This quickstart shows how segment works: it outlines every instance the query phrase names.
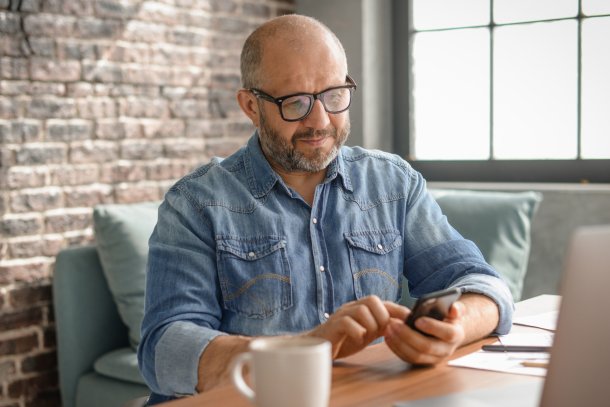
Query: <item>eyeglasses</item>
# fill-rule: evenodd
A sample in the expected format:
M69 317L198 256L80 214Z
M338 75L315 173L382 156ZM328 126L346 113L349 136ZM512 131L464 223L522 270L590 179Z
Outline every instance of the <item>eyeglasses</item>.
M348 84L329 88L321 92L315 94L305 93L297 93L275 98L268 94L256 88L247 89L257 97L275 104L279 107L280 113L283 120L291 122L303 120L311 113L315 100L320 100L326 112L333 114L337 114L346 111L349 107L351 103L352 93L356 90L357 86L354 80L348 74L345 79Z

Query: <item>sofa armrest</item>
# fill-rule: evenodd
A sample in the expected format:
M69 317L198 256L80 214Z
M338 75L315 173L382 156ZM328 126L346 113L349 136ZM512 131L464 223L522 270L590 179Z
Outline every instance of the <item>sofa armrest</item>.
M63 407L73 407L79 378L85 373L93 370L93 363L100 356L114 349L129 346L127 330L120 318L103 273L95 246L63 249L56 258L53 282L53 301L56 325L59 378Z

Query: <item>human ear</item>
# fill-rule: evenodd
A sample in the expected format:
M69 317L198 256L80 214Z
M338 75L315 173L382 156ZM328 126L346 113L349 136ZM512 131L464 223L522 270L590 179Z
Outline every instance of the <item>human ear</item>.
M249 91L245 89L240 89L237 94L237 101L241 109L257 128L259 127L259 106L256 97Z

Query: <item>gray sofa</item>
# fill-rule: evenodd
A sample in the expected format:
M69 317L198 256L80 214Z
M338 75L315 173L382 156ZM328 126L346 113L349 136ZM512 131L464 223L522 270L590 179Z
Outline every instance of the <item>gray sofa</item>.
M57 257L53 284L54 308L56 320L60 388L64 407L105 407L120 406L126 401L148 394L148 390L137 370L134 348L130 345L128 330L119 313L96 247L65 248ZM610 223L610 188L606 186L556 186L526 185L518 186L478 185L477 189L514 191L537 190L544 196L531 225L531 249L529 260L525 259L527 266L521 298L525 299L540 294L554 294L558 293L563 255L571 231L579 225ZM104 371L102 357L111 354L120 367ZM434 189L465 188L472 189L472 185L448 184L431 184Z

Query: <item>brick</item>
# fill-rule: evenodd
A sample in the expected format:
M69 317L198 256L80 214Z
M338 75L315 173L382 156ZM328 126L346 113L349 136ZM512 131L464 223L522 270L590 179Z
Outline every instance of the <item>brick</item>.
M66 85L66 95L70 97L77 97L94 96L94 87L91 83L83 82L77 82L75 83L70 83Z
M65 93L65 86L63 83L45 82L30 82L28 93L32 95L48 95L63 96Z
M61 163L67 161L67 149L65 145L46 143L31 143L31 144L23 144L16 154L16 161L18 165L33 165L44 164Z
M53 213L48 213L45 220L46 230L49 233L61 233L69 231L81 230L92 226L92 217L90 209L88 207L87 210L64 210Z
M255 17L264 18L266 19L272 17L271 9L268 5L264 4L243 3L242 8L244 15Z
M88 164L66 165L58 166L49 168L50 184L55 185L67 186L70 185L85 185L95 183L99 177L99 168L97 164L86 163Z
M243 145L245 140L233 139L229 140L223 139L218 139L206 143L205 150L206 156L211 157L227 157L233 153Z
M20 32L20 15L16 13L6 12L0 12L0 33L9 34L14 34Z
M95 2L95 11L97 16L119 19L128 19L135 16L138 10L138 2L131 0L99 0Z
M38 118L42 119L47 118L68 118L76 116L77 111L74 99L61 98L50 96L40 96L36 97L33 97L26 107L27 115L32 118Z
M180 159L201 157L205 151L205 142L201 139L173 139L165 144L165 157Z
M4 34L0 33L0 55L7 56L19 57L24 55L24 51L22 47L23 42L25 38L20 34Z
M235 97L235 92L231 90L217 89L213 89L209 96L209 102L210 110L209 108L210 117L215 118L226 118L243 119L243 113L236 102Z
M102 168L100 180L107 183L114 184L124 182L131 182L140 181L146 179L146 170L144 165L126 161L121 161L117 163L105 164Z
M100 39L106 38L111 39L119 33L123 26L120 22L107 19L101 19L89 17L84 18L79 18L76 23L75 28L75 33L76 37L87 39Z
M56 256L59 251L65 247L65 242L64 238L60 235L45 235L42 242L42 255L45 256L52 257Z
M20 7L20 11L25 12L37 12L41 11L41 1L43 0L22 0L21 3Z
M98 204L107 203L111 203L113 198L111 186L96 184L98 185L85 186L70 188L66 188L64 191L66 207L82 207L91 208Z
M98 58L98 46L94 43L73 39L61 39L56 41L57 43L57 57L61 59L90 60L94 60Z
M49 283L45 284L21 286L10 291L9 292L9 302L14 309L19 309L31 307L32 305L41 303L48 304L52 301L52 287Z
M15 148L1 147L0 148L0 169L3 168L7 168L11 167L15 164L16 160L15 155Z
M189 119L190 118L204 118L209 117L208 111L209 107L208 102L203 100L191 99L181 99L183 100L172 101L169 106L171 112L174 117Z
M41 353L24 358L21 363L21 369L23 373L39 372L46 371L51 371L57 369L57 355L55 351Z
M167 30L165 26L158 24L136 21L138 20L130 20L123 31L123 40L131 42L142 42L153 43L164 42L166 38Z
M11 382L9 382L7 388L8 396L12 398L24 397L28 399L35 397L41 390L49 388L56 387L58 379L56 371L42 373L33 377L23 378L17 379Z
M99 61L91 62L87 61L83 63L83 79L90 82L121 82L123 79L123 73L120 64L106 61Z
M179 163L164 159L162 160L146 164L146 179L151 180L175 180L186 174L187 170L182 162Z
M172 84L171 79L171 69L166 67L147 65L141 65L129 64L122 68L123 81L126 83L139 84L150 84L157 85Z
M117 107L114 99L107 97L90 97L83 99L76 99L76 103L78 110L78 116L85 119L93 119L113 117L117 117Z
M6 98L0 96L0 118L15 118L19 116L19 105L17 101L13 98Z
M96 137L100 139L115 140L127 138L139 138L143 137L142 128L138 120L126 119L101 119L97 121L96 132Z
M159 98L155 99L132 97L127 98L120 98L118 102L119 104L119 115L131 117L142 117L161 118L169 116L169 105L167 101Z
M17 371L15 361L11 360L5 360L0 362L0 377L3 378L12 377L16 372ZM11 407L19 407L19 405L17 404L12 404L10 405L6 405L4 406Z
M9 189L16 189L38 187L45 186L47 178L49 174L49 169L45 167L16 166L9 169L7 175L7 185Z
M23 258L28 258L42 256L43 254L43 243L38 236L34 237L30 237L26 239L20 238L17 240L9 241L7 242L8 250L10 257L14 259Z
M43 225L41 216L37 214L31 215L19 215L9 214L0 219L0 236L13 237L38 234L42 232L43 228Z
M38 336L36 333L30 333L28 334L19 336L7 339L0 340L0 356L15 355L27 353L38 348L39 347Z
M171 29L167 33L167 41L174 44L193 47L209 47L211 38L211 35L205 31L194 28L186 27L176 27Z
M121 143L120 152L121 159L132 160L150 160L163 155L163 145L156 143L152 143L146 140L127 140Z
M148 44L141 44L118 41L112 44L107 55L107 59L119 62L146 64L150 62L150 57L151 51Z
M70 82L79 80L81 75L81 66L79 62L70 60L66 61L60 61L52 59L34 57L30 59L31 67L31 77L33 80L50 81L57 81Z
M34 14L30 14L24 17L24 22L23 22L26 33L31 36L41 36L49 38L65 37L69 37L73 35L76 21L76 17L63 15L51 14L36 13Z
M143 21L147 21L158 22L170 25L176 24L178 21L179 13L178 9L170 5L153 2L144 2L141 6L138 12L138 18Z
M188 65L192 59L191 54L197 50L189 47L179 47L175 45L165 44L151 44L149 53L150 63L155 64L172 66L179 65Z
M8 331L35 325L40 325L42 322L42 308L38 307L33 307L28 309L11 312L5 312L0 315L0 324L4 330ZM2 266L0 266L0 271L1 273Z
M91 228L79 231L75 231L69 232L65 234L65 238L67 246L70 247L90 245L94 244L95 242L94 236Z
M181 13L180 20L182 24L193 27L210 29L213 28L214 22L214 17L208 13L202 12L195 10L188 10L187 12Z
M61 405L61 399L59 389L41 389L32 399L28 399L25 403L24 407L56 407Z
M0 78L7 79L28 79L29 74L28 69L28 62L26 58L22 58L2 57L0 60Z
M30 48L33 54L42 57L55 58L57 57L56 53L55 40L54 38L42 37L29 37L28 42Z
M20 120L15 120L11 122L11 131L15 137L19 138L23 142L33 142L40 141L41 135L41 122L37 120L22 119Z
M115 143L104 141L86 141L84 142L79 142L72 145L70 149L70 162L75 164L86 163L93 163L91 162L99 163L113 161L118 158L118 148Z
M90 139L92 135L93 126L91 121L85 120L74 119L72 120L49 120L47 123L47 133L46 140L55 142L62 141L66 142Z
M175 67L170 69L166 84L174 86L180 86L191 87L199 81L203 74L201 68L191 67Z
M45 188L22 190L11 193L10 206L13 213L38 212L42 212L51 209L60 208L63 204L63 197L62 190L58 187L47 187Z
M141 121L141 125L145 137L150 138L176 138L183 137L185 133L185 124L183 120L174 120L170 119L166 120L156 120L152 119L150 120L145 120Z
M227 128L227 134L233 137L234 136L238 137L247 138L251 136L255 129L255 128L251 122L234 122L232 123L228 123Z
M45 326L47 327L43 327L43 348L46 349L52 349L56 348L56 331L55 326Z
M142 182L144 183L128 184L121 184L116 187L115 192L116 203L133 203L147 201L151 201L160 199L160 192L156 183Z
M43 10L47 12L66 15L67 14L73 14L78 16L82 16L89 15L93 14L93 8L91 0L45 0L42 2L43 6Z

